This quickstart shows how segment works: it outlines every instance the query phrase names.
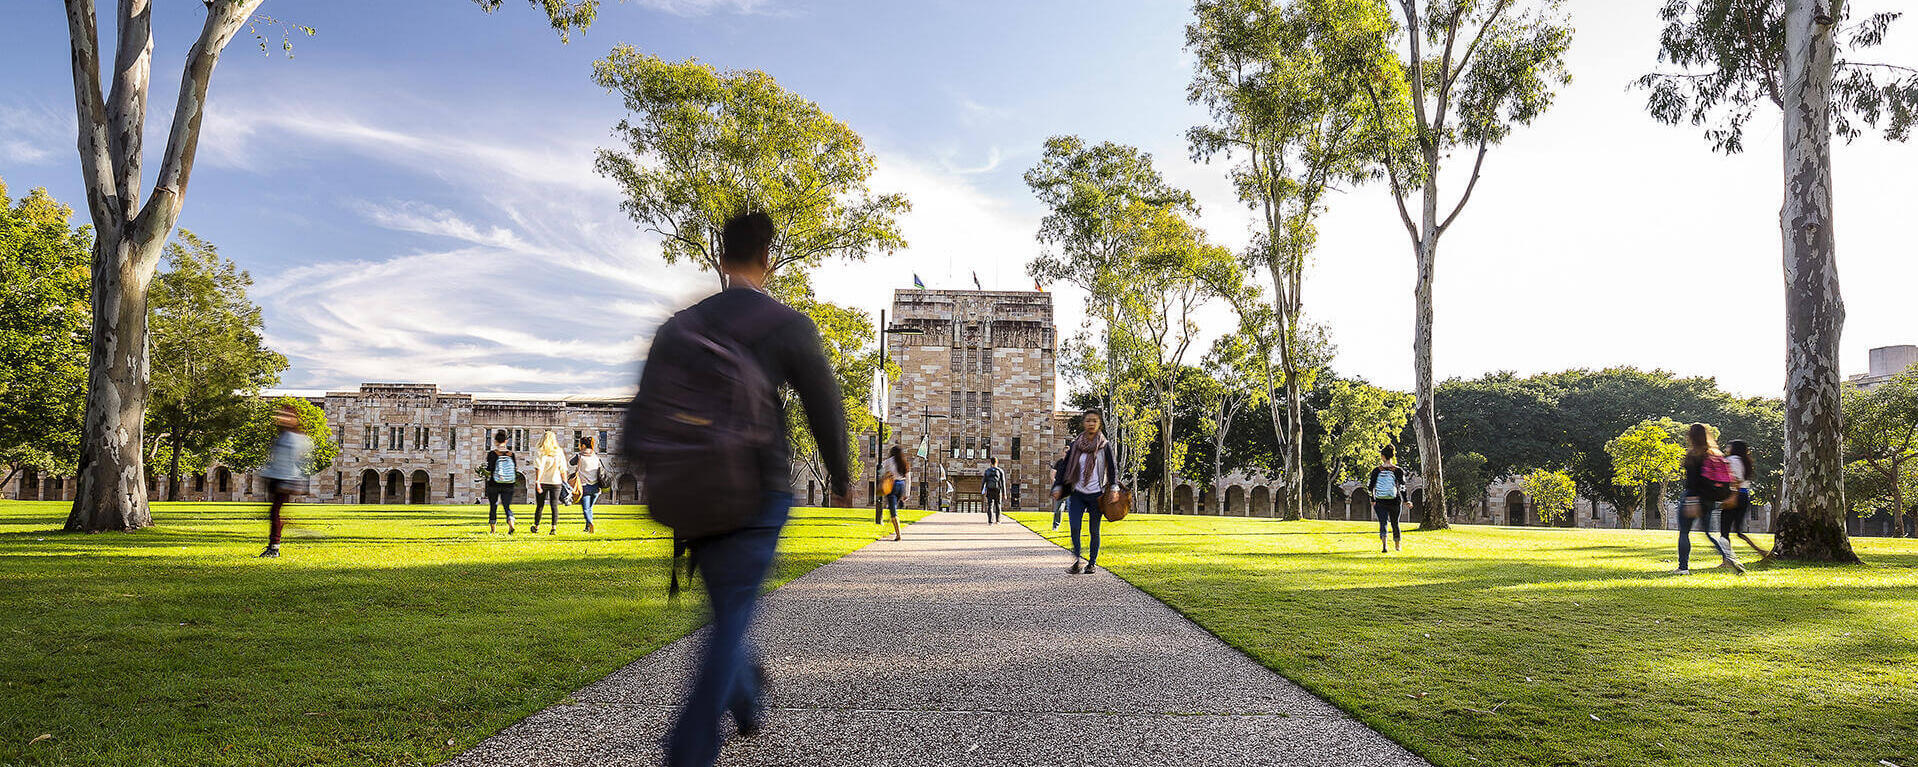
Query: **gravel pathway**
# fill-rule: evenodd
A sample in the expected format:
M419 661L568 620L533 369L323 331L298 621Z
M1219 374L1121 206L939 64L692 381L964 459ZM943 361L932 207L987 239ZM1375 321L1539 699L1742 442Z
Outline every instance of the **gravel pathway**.
M1067 575L1068 554L1015 523L986 526L981 515L945 513L907 527L905 542L879 541L787 584L766 599L753 635L771 668L769 726L756 739L732 739L722 754L721 765L1011 766L1428 765L1401 747L1225 644L1159 602L1109 573ZM577 693L570 702L536 713L446 763L458 767L509 765L659 765L659 744L699 653L696 633L631 664Z

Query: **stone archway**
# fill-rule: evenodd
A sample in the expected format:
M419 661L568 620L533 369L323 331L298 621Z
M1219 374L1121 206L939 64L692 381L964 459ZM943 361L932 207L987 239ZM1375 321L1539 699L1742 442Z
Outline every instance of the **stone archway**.
M423 470L415 470L411 476L411 480L409 484L408 503L413 504L423 504L428 503L428 497L430 490L430 476Z
M1192 514L1197 512L1192 485L1182 484L1175 489L1171 512L1177 514Z
M1270 490L1264 486L1258 486L1253 489L1250 496L1248 511L1249 516L1258 517L1269 517L1273 516Z
M385 479L385 485L382 502L394 504L404 503L405 493L405 475L398 469L388 470Z
M1371 498L1363 487L1355 487L1352 492L1347 503L1346 516L1347 521L1362 521L1370 518L1370 513Z
M37 470L30 467L21 469L19 475L16 496L18 500L32 501L41 499L42 492L41 479Z
M1234 485L1226 489L1224 515L1229 516L1247 516L1247 493L1243 486Z
M1425 497L1422 488L1413 490L1409 496L1409 504L1406 510L1406 520L1409 524L1416 525L1422 524L1425 510Z
M379 473L371 469L366 469L361 474L358 502L363 505L372 505L382 503L382 498Z
M231 490L233 485L231 472L225 467L221 466L216 468L214 473L213 492L208 495L207 500L212 501L215 495L219 496L219 500L232 501Z
M615 484L617 502L627 504L635 504L639 502L638 484L633 475L625 474L618 477Z
M1505 505L1506 513L1506 524L1510 526L1523 526L1527 524L1526 517L1525 500L1521 491L1513 490L1506 495Z

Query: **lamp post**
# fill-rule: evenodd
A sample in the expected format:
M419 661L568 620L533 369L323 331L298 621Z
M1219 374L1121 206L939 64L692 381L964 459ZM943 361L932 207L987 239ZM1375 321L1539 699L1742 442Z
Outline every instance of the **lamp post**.
M880 313L880 336L881 356L878 382L883 388L876 399L881 399L881 412L876 414L879 423L878 432L878 442L875 449L875 480L873 498L876 524L884 505L877 491L880 485L882 460L887 453L887 424L890 414L890 379L887 366L889 344L888 335L910 336L923 335L925 331L917 327L901 326L888 326L886 312L883 308Z

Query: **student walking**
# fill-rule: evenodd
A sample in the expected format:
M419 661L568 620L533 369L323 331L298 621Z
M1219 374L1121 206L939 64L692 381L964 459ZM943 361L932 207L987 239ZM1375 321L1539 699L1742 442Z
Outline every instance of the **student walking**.
M1406 472L1395 464L1395 448L1388 444L1381 449L1381 464L1372 471L1367 483L1368 491L1373 499L1373 510L1379 524L1379 536L1381 543L1381 553L1387 553L1386 542L1388 522L1390 527L1392 550L1401 550L1400 520L1403 490L1406 485Z
M270 530L268 545L259 557L276 558L280 555L280 544L285 520L282 514L284 505L305 481L304 465L311 450L312 441L302 430L297 411L292 407L283 405L276 413L274 420L278 430L267 465L260 474L266 479L266 491L271 500L269 511Z
M489 507L489 532L496 533L499 513L503 506L510 536L515 532L515 520L512 508L513 497L520 479L517 458L508 447L508 432L502 429L495 432L493 449L487 455L485 492Z
M1720 534L1730 549L1730 536L1735 534L1763 557L1771 557L1771 551L1760 546L1746 533L1746 524L1752 504L1752 486L1749 478L1755 474L1755 464L1751 457L1748 443L1742 440L1732 440L1726 459L1736 483L1735 507L1722 510L1721 517Z
M989 465L982 478L982 488L988 524L997 524L1002 514L1002 497L1006 484L1005 471L998 466L998 458L989 458Z
M584 436L578 452L569 460L573 470L573 480L577 487L577 494L585 521L584 532L590 534L596 532L593 511L599 493L607 484L605 476L605 462L597 452L595 438Z
M1104 494L1118 489L1116 462L1112 445L1102 434L1103 413L1093 408L1082 415L1082 434L1070 444L1063 459L1065 472L1055 482L1054 499L1064 497L1072 535L1074 562L1068 570L1069 574L1090 574L1095 572L1100 545L1100 526L1103 516L1098 502ZM1089 516L1090 547L1084 563L1080 563L1082 518Z
M894 541L901 541L902 537L897 513L910 483L911 465L899 446L895 445L891 449L885 466L886 476L890 481L890 489L885 494L885 500L895 534Z
M728 288L671 318L657 331L619 445L648 476L652 515L689 539L712 610L704 656L667 740L667 764L673 767L711 767L720 753L720 720L730 712L741 736L755 736L764 726L766 673L745 638L792 503L789 444L784 435L779 387L790 385L799 400L827 472L834 504L849 506L848 437L840 390L813 322L765 293L771 273L770 248L777 234L770 216L751 212L728 221L722 228L719 266Z
M1057 531L1061 525L1063 512L1067 504L1067 498L1055 493L1052 500L1053 516L1051 527L1051 531ZM1055 462L1052 468L1048 485L1055 488L1062 484L1066 469L1066 459L1062 458ZM1068 450L1072 442L1068 441Z
M534 480L536 484L535 507L535 518L530 532L538 534L542 509L550 507L551 511L549 535L556 534L559 511L562 503L562 487L567 481L567 465L555 432L547 431L537 448L534 469Z
M1742 574L1746 571L1736 558L1728 544L1713 535L1711 521L1718 512L1718 505L1733 492L1731 470L1704 423L1692 423L1688 430L1688 451L1683 461L1685 495L1679 515L1679 562L1674 574L1685 575L1690 574L1689 563L1692 529L1697 526L1722 556L1723 564Z

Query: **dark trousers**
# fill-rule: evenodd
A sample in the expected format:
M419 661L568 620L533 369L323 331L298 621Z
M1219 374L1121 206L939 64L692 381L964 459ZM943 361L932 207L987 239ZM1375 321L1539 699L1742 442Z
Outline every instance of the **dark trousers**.
M987 489L984 494L984 500L985 510L989 523L996 524L1002 515L1002 495L997 489Z
M1717 504L1707 503L1695 497L1690 497L1681 506L1679 515L1679 569L1689 569L1689 559L1691 548L1691 535L1694 527L1705 533L1706 537L1725 559L1733 559L1733 554L1728 544L1713 534L1711 521ZM1701 513L1698 518L1689 518L1684 514L1685 505L1698 502Z
M745 638L754 616L763 583L772 563L779 534L787 519L792 500L790 493L766 492L763 497L760 514L751 526L736 531L693 541L689 543L702 574L713 613L703 660L689 695L668 739L668 764L677 767L710 767L718 757L720 719L730 711L737 723L756 720L761 716L756 654Z
M561 502L561 485L555 484L539 484L535 499L535 517L532 527L537 528L540 523L542 510L550 505L551 512L551 525L557 526Z
M512 485L488 486L486 493L489 504L489 525L497 525L500 509L504 508L506 520L509 526L516 524L512 508L513 496L515 489Z
M1401 539L1399 523L1402 506L1400 501L1396 499L1373 501L1373 510L1379 524L1379 534L1382 538L1386 535L1389 520L1390 532L1393 540L1397 541Z
M291 494L291 489L285 481L274 479L268 479L266 487L267 493L271 499L269 513L270 528L269 545L276 547L280 544L285 521L282 515L282 509Z
M1081 541L1082 517L1089 515L1090 519L1088 563L1096 564L1100 546L1100 526L1103 516L1098 507L1099 494L1072 492L1067 499L1067 514L1069 518L1073 544L1073 552L1076 558L1081 554Z
M892 519L897 520L897 512L902 503L903 493L903 482L896 482L892 492L884 496L886 507ZM875 524L882 522L879 510L875 510Z

